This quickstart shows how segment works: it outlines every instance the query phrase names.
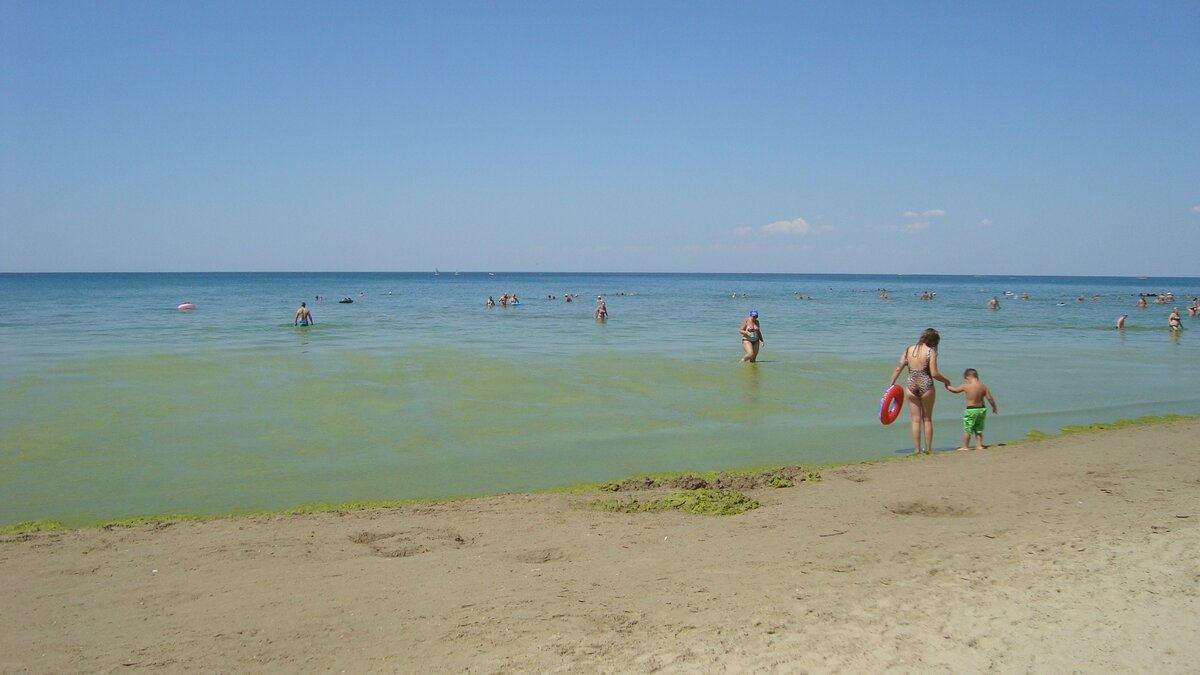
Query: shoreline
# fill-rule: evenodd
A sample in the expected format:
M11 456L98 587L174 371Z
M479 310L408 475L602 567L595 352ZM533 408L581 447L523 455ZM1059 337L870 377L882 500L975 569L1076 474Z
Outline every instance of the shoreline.
M37 519L0 527L0 536L40 532L212 521L258 516L275 516L349 512L484 499L511 493L487 493L483 494L376 500L355 500L343 502L307 502L284 508L263 510L241 510L213 513L186 513L168 512L157 514L145 514L119 518L96 518L77 524L67 524L55 519ZM604 485L639 479L667 479L688 475L704 477L770 472L786 468L782 466L760 466L700 471L685 470L637 474L609 480L575 483L529 491L529 494L586 492L602 490ZM1066 425L1057 432L1048 434L1036 429L1029 431L1025 438L988 445L988 449L1015 445L1080 433L1091 433L1108 430L1200 419L1200 415L1169 415L1149 416L1083 425ZM845 463L804 465L808 469L817 471L913 458L912 455L896 455ZM954 453L961 449L934 450L936 454Z
M449 285L387 276L373 282L338 274L320 282L268 274L250 279L94 281L105 304L76 305L77 284L62 281L30 282L13 296L12 314L23 318L2 331L10 343L1 436L11 470L0 477L0 527L53 518L70 527L160 517L278 512L303 504L500 494L661 471L857 461L904 453L909 430L880 426L874 413L902 337L929 325L943 330L942 370L978 369L1006 411L989 421L989 442L1012 441L1035 429L1167 412L1200 414L1198 341L1169 339L1157 329L1114 331L1111 319L1133 300L1116 295L1148 287L1113 278L1101 284L1011 276L1004 284L1034 298L993 313L984 307L986 284L974 277L886 284L894 300L876 301L877 283L853 274L824 284L797 274L731 285L668 275L627 282L621 277L529 277L519 282L478 278ZM745 367L733 328L752 306L762 312L773 338L758 367ZM315 294L356 297L355 305L327 305L316 326L341 325L324 336L291 328L296 303ZM519 291L526 300L517 312L488 312L482 300L501 289ZM588 290L608 296L613 318L602 327L593 322ZM678 340L648 342L639 316L670 325ZM427 327L413 318L444 315L446 340L430 342ZM1103 293L1102 301L1056 307L1057 295ZM108 329L80 334L64 311L84 322L102 317ZM940 450L957 447L956 420L938 434ZM546 293L580 292L585 304L539 300ZM959 412L939 401L935 424L940 429ZM939 293L937 303L901 298L926 288ZM179 313L182 290L198 305L197 313ZM733 289L749 292L750 301L729 299ZM814 302L793 299L799 289L816 296ZM1079 366L1107 362L1104 370ZM1118 397L1109 387L1124 382Z
M438 497L378 500L355 500L344 502L308 502L280 509L233 511L214 513L175 513L145 514L120 518L99 518L78 524L66 524L56 519L38 519L0 527L0 536L55 531L170 524L186 522L203 522L259 516L279 516L362 511L484 499L510 493L494 493ZM608 480L576 483L530 491L528 494L578 493L602 491L605 485L640 479L668 479L685 476L713 477L719 475L738 475L779 471L785 466L761 466L699 471L684 470L638 474ZM1045 433L1036 429L1030 430L1024 438L988 445L987 449L1012 446L1071 435L1200 419L1200 415L1169 415L1149 416L1083 425L1066 425L1054 433ZM914 458L910 453L844 463L804 465L807 470L819 471ZM961 449L935 450L935 454L960 453Z
M1200 593L1200 419L1190 418L895 461L877 461L823 470L820 482L747 490L762 506L735 516L709 517L676 512L612 513L582 508L588 498L612 493L528 493L358 511L259 516L0 536L0 573L7 601L0 609L0 671L74 672L126 669L244 671L283 670L535 672L846 672L1189 672L1200 659Z

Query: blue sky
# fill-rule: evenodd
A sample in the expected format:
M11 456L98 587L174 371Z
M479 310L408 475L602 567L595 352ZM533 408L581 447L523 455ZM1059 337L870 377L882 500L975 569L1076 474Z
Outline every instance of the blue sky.
M0 11L0 271L468 270L1200 275L1200 2L571 2L9 2Z

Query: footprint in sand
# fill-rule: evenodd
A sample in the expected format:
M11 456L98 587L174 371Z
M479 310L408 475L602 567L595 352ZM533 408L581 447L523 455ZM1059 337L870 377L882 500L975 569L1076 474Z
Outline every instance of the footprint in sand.
M473 539L468 539L456 531L449 529L418 529L393 532L361 532L350 537L351 542L368 547L374 555L387 558L408 557L434 551L455 548L462 548L473 543Z
M972 515L972 511L969 507L951 503L934 503L924 500L898 503L887 507L890 512L900 515L913 515L939 517L960 517Z

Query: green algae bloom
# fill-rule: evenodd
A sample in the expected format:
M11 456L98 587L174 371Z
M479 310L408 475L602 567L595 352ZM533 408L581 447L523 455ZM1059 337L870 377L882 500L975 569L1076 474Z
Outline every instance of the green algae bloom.
M24 522L1 528L0 529L0 535L17 534L52 531L65 529L65 527L61 522L56 520L44 519Z
M1110 423L1096 423L1084 425L1068 425L1061 427L1058 434L1048 434L1039 430L1033 430L1028 433L1027 440L1040 440L1050 438L1057 435L1061 436L1073 434L1094 432L1174 422L1192 419L1192 417L1181 415L1166 415L1164 416L1145 416L1134 419L1123 418Z

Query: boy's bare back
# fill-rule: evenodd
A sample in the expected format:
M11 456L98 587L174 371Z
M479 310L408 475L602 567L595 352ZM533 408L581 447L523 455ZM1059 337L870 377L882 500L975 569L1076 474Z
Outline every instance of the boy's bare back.
M993 412L998 414L998 410L992 394L986 385L979 380L974 369L968 369L964 376L964 382L957 386L946 386L947 390L953 393L965 393L967 407L983 407L985 398L992 408Z
M971 406L983 406L985 396L990 397L990 393L985 385L977 379L972 380L966 380L961 386L966 398L966 405Z

